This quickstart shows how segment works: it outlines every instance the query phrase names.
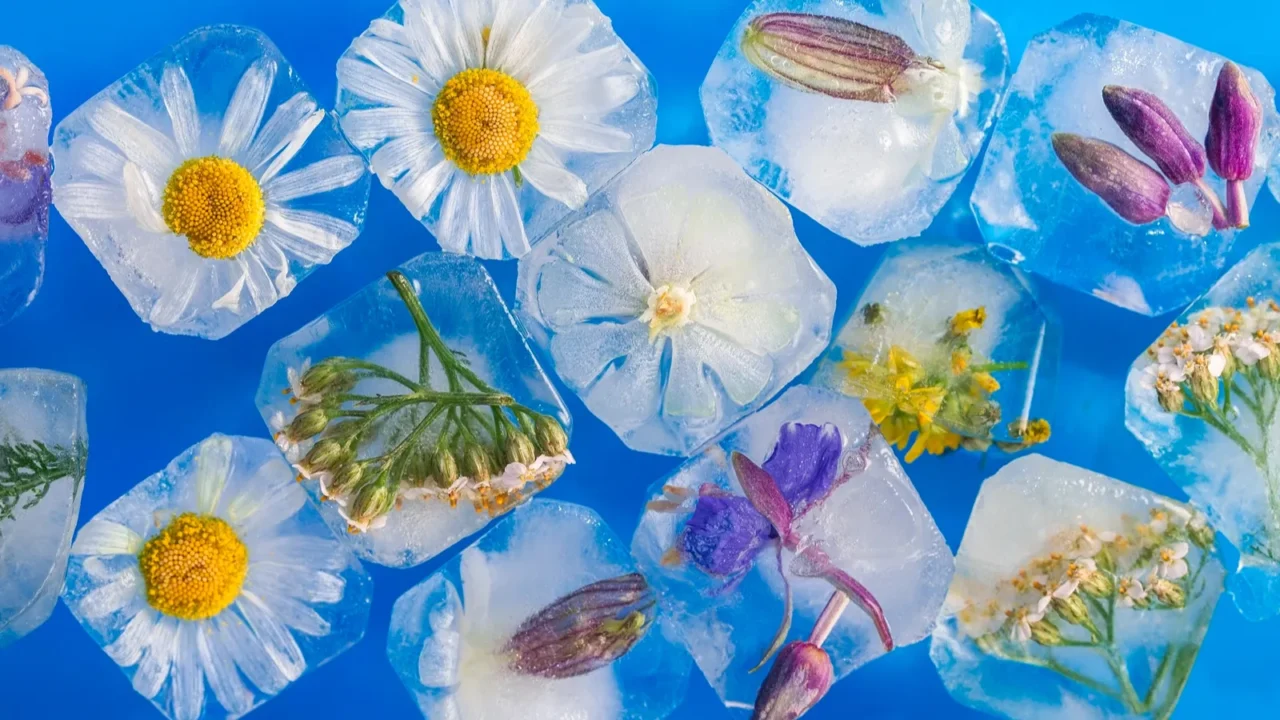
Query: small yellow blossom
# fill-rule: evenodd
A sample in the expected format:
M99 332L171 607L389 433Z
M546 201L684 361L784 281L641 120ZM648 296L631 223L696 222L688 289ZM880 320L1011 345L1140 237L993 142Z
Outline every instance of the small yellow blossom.
M986 318L985 306L978 307L960 312L953 316L950 323L950 332L952 336L962 337L974 330L979 329L984 325Z

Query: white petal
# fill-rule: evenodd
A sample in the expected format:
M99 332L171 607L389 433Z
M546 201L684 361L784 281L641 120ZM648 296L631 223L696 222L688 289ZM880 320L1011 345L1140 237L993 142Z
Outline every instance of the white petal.
M339 576L296 565L272 562L251 562L247 584L259 589L263 593L270 596L285 596L294 597L312 604L323 603L336 603L342 599L345 589L345 581Z
M470 213L474 205L473 197L476 190L476 184L464 174L460 172L453 175L453 180L443 194L443 200L435 232L437 240L443 250L456 253L466 253L473 230Z
M661 365L664 342L649 342L647 323L631 322L624 325L614 323L582 324L552 336L551 349L558 371L567 384L576 388L589 387L584 398L595 413L612 426L624 428L637 427L658 413L661 391Z
M379 59L369 63L355 58L342 58L338 64L338 82L343 89L373 103L429 111L431 106L432 98L427 87L412 82L416 76L421 84L425 76L415 63L392 49L383 53L384 48L395 48L392 44L370 38L357 38L352 47L358 51L363 50Z
M161 289L161 293L148 313L148 320L154 327L167 328L177 324L187 310L196 291L200 285L199 277L203 269L202 263L193 261L183 267L174 269L181 274Z
M433 134L429 133L414 133L392 139L380 147L371 157L370 164L385 186L394 181L407 172L426 169L444 157Z
M218 625L221 640L225 641L225 647L239 668L249 680L265 694L275 695L285 688L291 681L274 661L246 622L234 612L224 612L213 621Z
M460 54L455 39L458 33L458 20L452 12L434 2L430 3L436 11L429 18L425 11L425 6L422 2L402 1L401 5L404 10L404 29L407 42L432 86L439 87L448 79L465 67L472 67L476 65Z
M363 159L357 155L338 155L321 160L298 170L278 176L264 184L263 188L271 202L282 203L293 199L315 195L351 185L365 175L365 167Z
M340 125L352 144L359 148L367 150L376 146L385 140L415 133L434 133L430 111L413 110L395 107L376 108L353 110L340 117Z
M300 128L314 122L313 117L323 117L324 113L317 108L316 101L307 92L299 92L277 107L245 154L243 165L257 177L261 175L267 164L285 149Z
M556 18L542 18L541 28L531 26L527 29L537 41L528 51L520 54L508 53L504 58L503 70L528 86L528 82L547 68L555 66L563 59L579 55L578 49L598 25L608 22L598 10L586 4L575 4L567 7L561 6Z
M493 20L487 46L487 66L506 70L513 60L527 55L535 50L539 44L548 40L542 31L560 15L563 0L501 0Z
M418 674L420 682L426 687L445 689L455 687L459 680L459 662L462 644L461 623L464 611L456 590L452 583L438 575L434 575L426 582L436 587L426 588L426 600L422 612L426 614L426 622L430 630L419 653Z
M133 687L140 694L149 699L154 698L160 691L168 677L176 648L179 622L175 617L162 616L156 624L149 644L133 678Z
M269 246L280 251L287 258L294 258L304 265L308 266L327 263L331 261L336 252L327 250L296 237L287 234L269 224L264 227L255 244L259 246Z
M692 321L715 330L737 342L753 352L764 354L778 352L792 343L800 324L799 312L791 304L771 299L715 299L704 301L699 295L699 301L694 305L691 316Z
M280 247L276 244L259 240L245 253L251 255L264 267L267 272L274 275L269 281L273 288L271 295L277 299L287 296L296 287L297 281L290 272L289 261Z
M546 107L547 117L575 116L599 119L625 104L639 94L641 85L640 77L632 73L627 73L596 78L582 83L565 85L552 95L546 95L538 100L539 107Z
M220 618L213 621L202 624L197 636L197 650L204 673L217 700L230 715L240 715L247 712L252 707L253 695L245 686L241 680L230 650L227 645L229 641L223 628L225 624Z
M241 78L228 105L224 116L218 154L223 157L240 158L257 133L265 113L268 99L277 69L274 61L267 58L260 58L249 67Z
M161 214L159 207L160 191L139 166L128 161L123 168L123 184L126 203L130 215L144 230L154 233L169 233L170 231Z
M144 545L141 535L121 524L95 517L79 531L71 549L72 555L92 555L99 556L122 555L137 555Z
M715 413L717 402L716 393L704 371L704 367L714 370L730 399L739 405L745 405L756 399L768 384L772 374L772 364L769 359L750 352L717 334L690 323L672 338L672 355L670 377L664 398L664 413L677 416L706 417Z
M173 127L173 135L179 154L183 157L195 157L199 154L200 128L200 118L190 80L181 65L165 64L160 91Z
M437 199L457 171L451 162L446 159L437 144L424 159L424 166L420 169L411 170L391 188L395 194L416 218L421 219L429 214Z
M123 156L87 135L76 138L72 144L72 155L80 169L101 179L109 181L113 185L120 182L126 160Z
M359 234L358 228L343 220L316 211L292 209L271 206L266 211L266 221L280 230L285 234L327 251L329 259L348 246ZM284 249L288 252L290 245L285 245Z
M533 96L539 107L544 107L544 98L555 95L575 86L579 86L585 81L589 81L612 71L626 56L626 49L622 44L616 42L605 47L585 53L576 53L561 61L543 68L526 83L526 87Z
M175 646L172 692L173 720L198 720L203 713L205 689L204 675L197 645L197 636L200 624L187 621L180 626Z
M280 468L274 463L269 463L259 470L248 488L230 503L227 510L227 516L243 535L252 536L275 527L293 518L306 502L306 492L290 478L280 479L277 474L274 482L266 478L277 473Z
M552 149L539 138L533 145L529 154L519 167L522 175L541 193L563 203L574 210L580 208L587 202L588 194L586 185L581 178L569 171Z
M89 114L89 125L103 138L114 145L131 161L154 177L165 177L182 161L174 142L158 130L139 120L111 102L103 102Z
M509 173L491 177L487 184L489 193L489 205L494 209L493 223L496 234L509 256L518 258L526 254L531 247L525 230L522 212L516 194L514 183Z
M122 187L107 185L96 182L72 182L55 187L53 196L54 202L61 214L69 219L88 220L111 220L129 217Z
M619 128L597 122L565 118L556 118L540 123L540 137L563 149L580 152L605 153L628 152L632 150L635 142L631 134Z
M279 564L290 564L315 570L340 571L346 567L348 559L342 545L334 539L303 535L284 535L261 540L254 546L254 562L273 562Z
M241 312L244 290L247 283L247 273L242 265L237 265L238 275L236 281L227 292L214 301L211 307L215 309L224 309L237 314Z
M485 553L472 546L463 551L460 558L460 574L462 582L462 595L466 610L463 622L469 627L484 628L488 621L493 582L491 572Z
M280 622L273 612L254 594L245 590L235 604L252 628L268 654L286 678L292 681L300 677L306 666L302 652L292 635Z
M155 629L155 623L159 616L149 608L144 608L133 617L113 642L103 648L105 653L120 667L131 667L139 662L146 647L151 644Z
M629 321L645 312L647 300L653 290L642 274L630 252L625 232L612 212L591 213L584 219L561 230L562 244L556 258L545 264L539 277L537 300L540 314L552 328L559 331L592 319L613 318Z
M126 608L130 603L141 595L141 578L139 573L135 570L121 573L114 581L91 590L79 600L79 610L82 617L91 620L101 619Z
M270 596L269 602L271 609L283 624L304 634L315 637L322 637L328 635L331 629L330 624L309 606L289 596Z
M366 32L373 37L387 40L405 47L408 53L408 40L403 26L399 24L384 18L379 18L372 21Z
M207 515L214 515L229 477L232 460L233 446L229 438L218 436L204 441L200 446L195 461L196 512Z

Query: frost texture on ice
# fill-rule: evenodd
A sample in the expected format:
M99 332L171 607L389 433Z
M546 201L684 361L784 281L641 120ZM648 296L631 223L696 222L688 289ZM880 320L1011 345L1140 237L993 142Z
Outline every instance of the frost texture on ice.
M1009 58L1004 36L998 23L965 0L755 0L739 19L722 46L702 86L702 103L713 143L723 149L753 177L776 194L839 235L864 246L919 235L947 201L984 142L1007 82ZM921 114L896 105L840 99L792 88L760 71L743 56L740 47L746 27L756 16L773 12L797 12L832 16L857 22L900 36L918 55L928 56L952 69L969 66L982 81L965 113Z
M20 52L12 47L0 45L0 67L12 80L0 79L0 325L7 323L27 307L37 294L43 278L50 197L49 183L52 168L48 155L48 140L52 116L48 83L43 73Z
M71 538L78 518L83 477L69 476L55 479L40 499L28 491L19 496L12 517L0 522L0 648L34 630L49 617L61 592ZM55 451L82 452L87 443L85 412L86 398L84 385L77 377L43 370L22 369L0 371L0 445L43 443Z
M1031 454L1011 462L983 483L956 557L955 578L932 638L931 657L954 699L992 715L1023 720L1095 720L1123 718L1166 718L1172 713L1186 675L1190 670L1222 590L1224 571L1216 553L1190 544L1181 581L1192 587L1181 610L1161 605L1146 573L1107 573L1105 555L1118 567L1157 570L1161 565L1159 541L1149 547L1138 539L1165 537L1156 530L1185 525L1193 516L1189 508L1166 497L1075 466ZM1146 588L1147 610L1125 606L1121 593L1089 595L1083 585L1075 590L1103 638L1114 650L1084 646L1043 647L1035 639L1019 640L1008 613L1031 606L1066 579L1059 570L1040 570L1082 560L1094 562L1115 591L1124 577L1136 577ZM1090 637L1082 626L1071 624L1051 604L1042 618L1072 641ZM1122 704L1122 674L1135 690L1135 707ZM1067 678L1052 669L1055 665L1092 683ZM1101 614L1114 607L1114 622L1104 623ZM1021 592L1008 581L1016 578L1026 582ZM1087 532L1099 544L1091 546L1080 538ZM1110 538L1108 531L1124 536L1124 545ZM1117 674L1110 663L1128 668ZM1113 631L1114 643L1105 639Z
M887 444L878 437L872 439L868 468L838 487L822 505L809 511L796 529L805 542L823 547L837 566L867 587L881 603L894 639L899 648L929 636L952 576L953 558L933 519ZM674 510L665 509L666 502L645 511L632 542L632 554L657 590L672 621L669 631L683 643L723 702L733 708L752 707L765 672L749 673L767 649L783 614L783 585L772 547L761 552L743 578L736 584L704 573L680 552L680 562L672 565L670 552L679 542L695 502L691 498ZM735 428L651 488L651 500L669 500L671 487L695 496L706 485L740 496L744 493L728 463L731 452L738 451L760 464L771 454L784 423L834 424L844 440L844 455L838 467L847 468L852 454L866 442L871 420L858 401L817 387L797 386ZM851 604L825 644L838 679L886 652L869 617ZM794 576L787 570L795 597L795 614L788 641L806 639L834 588L824 580ZM784 552L784 566L790 566L790 551Z
M1157 315L1184 305L1206 289L1242 247L1234 231L1211 232L1201 237L1179 230L1168 217L1140 227L1127 222L1072 177L1058 159L1050 142L1053 132L1068 132L1101 139L1119 146L1141 160L1148 160L1121 131L1103 104L1102 87L1111 84L1134 87L1154 93L1164 101L1196 139L1204 139L1208 125L1208 110L1224 58L1149 29L1107 17L1083 14L1033 39L1024 53L996 126L971 202L987 243L998 256L1058 283L1145 315ZM1280 134L1272 87L1257 70L1243 69L1265 112L1263 133L1255 155L1255 170L1245 185L1250 204L1260 189ZM1208 212L1185 187L1175 189L1172 202L1203 225ZM1209 169L1204 180L1223 198L1225 184Z
M1257 459L1227 435L1199 419L1165 411L1152 384L1161 367L1158 359L1145 352L1133 362L1126 383L1126 425L1170 476L1207 513L1215 525L1241 552L1240 568L1228 581L1234 601L1245 616L1254 620L1269 618L1280 612L1280 469L1275 468L1280 459L1280 418L1264 416L1280 402L1276 384L1265 369L1274 358L1268 357L1245 365L1240 356L1246 346L1233 344L1234 393L1222 397L1229 426L1258 452ZM1280 244L1267 244L1253 250L1175 321L1178 326L1198 325L1200 317L1232 319L1235 311L1242 313L1242 325L1234 337L1247 341L1257 330L1270 335L1274 343L1280 316L1270 303L1280 298ZM1263 412L1262 423L1249 405L1256 395ZM1167 334L1151 341L1176 347ZM1194 412L1193 399L1187 398L1185 411ZM1228 382L1225 377L1218 380L1224 388Z
M411 281L428 316L448 346L464 355L471 370L492 387L513 396L522 405L558 420L567 432L571 432L571 419L560 398L533 355L487 271L473 258L427 252L399 268ZM289 388L288 369L298 370L306 360L316 363L330 357L356 358L376 363L412 378L418 375L419 339L411 315L388 279L373 283L273 346L268 354L255 403L268 426L278 412L290 417L297 411L282 390ZM493 518L465 504L453 509L446 503L423 500L406 502L387 516L385 527L354 535L347 533L347 522L330 503L319 503L320 489L314 480L305 485L331 527L346 537L360 558L382 565L406 568L425 562L465 537L483 528ZM351 391L356 394L390 394L404 391L397 384L376 380L364 381Z
M799 244L786 208L746 175L717 148L661 145L648 153L520 261L516 310L562 380L634 450L686 456L767 401L818 357L830 338L836 292L833 284ZM660 318L665 297L685 312L680 322L664 325Z
M665 717L683 700L690 664L688 655L663 632L663 617L632 650L609 666L575 678L551 679L524 676L510 670L496 652L526 619L554 601L588 584L636 571L626 547L595 512L585 506L536 499L518 509L439 570L400 597L393 608L386 649L392 665L428 720L567 720L658 720Z
M915 240L898 243L889 249L854 307L853 315L841 328L818 373L818 383L861 397L879 397L868 388L850 387L840 363L850 351L883 365L892 347L899 347L927 366L950 365L951 356L941 342L954 315L967 310L984 308L986 319L982 326L968 334L973 363L1025 362L1026 368L991 373L1001 386L990 398L1000 407L1000 419L990 430L996 440L1013 441L1008 430L1011 423L1047 417L1059 357L1060 333L1057 323L1046 314L1022 273L992 258L983 247L957 241ZM978 428L965 424L950 429L965 436Z
M278 48L260 31L230 24L199 28L147 60L85 102L60 121L54 131L53 150L58 170L54 179L55 204L141 318L156 331L215 339L224 337L289 295L299 282L354 241L364 221L371 179L330 113L324 111ZM173 234L161 212L164 189L185 160L211 156L232 160L251 174L266 206L262 226L250 246L228 259L207 258L193 252L186 237ZM188 96L177 78L186 75Z

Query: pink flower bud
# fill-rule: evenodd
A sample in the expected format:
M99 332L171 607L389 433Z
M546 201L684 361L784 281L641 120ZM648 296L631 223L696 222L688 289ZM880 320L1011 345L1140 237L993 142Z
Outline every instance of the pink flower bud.
M785 646L778 654L757 696L751 720L795 720L812 708L828 691L834 680L834 672L829 655L819 645L809 642L794 641Z
M1160 173L1117 146L1104 141L1068 133L1054 133L1051 141L1060 160L1073 177L1109 205L1116 213L1129 222L1140 225L1152 222L1165 215L1171 191L1168 183Z
M1242 182L1250 177L1253 171L1254 155L1263 124L1263 114L1261 103L1251 89L1246 77L1237 65L1229 61L1222 66L1210 108L1210 122L1205 144L1210 167L1227 182L1227 217L1231 225L1241 228L1249 225L1249 209Z

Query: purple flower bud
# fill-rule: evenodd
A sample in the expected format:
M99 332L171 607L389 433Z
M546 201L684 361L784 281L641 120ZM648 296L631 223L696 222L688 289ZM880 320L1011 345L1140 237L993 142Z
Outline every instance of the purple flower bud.
M1210 108L1210 122L1205 144L1210 167L1227 182L1227 217L1232 226L1243 228L1249 225L1249 209L1242 182L1250 177L1253 171L1254 155L1262 127L1263 113L1260 101L1252 91L1244 74L1237 65L1227 60L1221 69Z
M504 647L511 669L523 674L555 679L569 678L586 674L609 664L626 654L651 628L656 597L642 574L632 573L587 585L557 600L524 621Z
M1204 147L1193 138L1170 108L1154 94L1140 89L1111 85L1103 88L1104 103L1119 127L1134 144L1155 163L1170 181L1176 185L1191 183L1203 177L1206 169L1206 159Z
M899 37L849 20L821 15L779 12L761 15L753 19L747 27L741 45L743 55L760 70L796 88L838 98L885 103L894 102L893 86L906 70L917 63L916 53Z
M1115 145L1104 141L1068 133L1054 133L1051 141L1060 160L1073 177L1109 205L1116 213L1129 222L1140 225L1155 221L1165 214L1171 191L1168 183L1160 173Z
M795 720L807 712L826 694L834 680L834 671L829 655L819 645L809 642L795 641L785 646L779 653L761 687L756 699L752 720Z

